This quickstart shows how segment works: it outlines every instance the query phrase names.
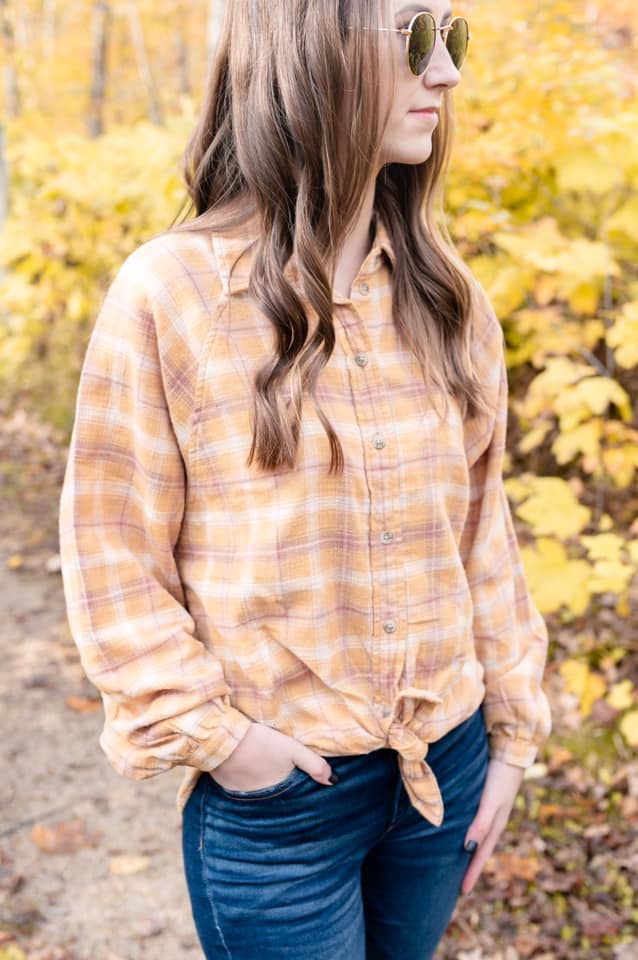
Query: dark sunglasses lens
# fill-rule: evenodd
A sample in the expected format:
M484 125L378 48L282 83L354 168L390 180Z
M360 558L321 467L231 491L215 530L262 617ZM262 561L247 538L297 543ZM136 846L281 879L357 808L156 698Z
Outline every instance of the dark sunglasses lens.
M432 56L435 38L435 21L431 14L424 13L416 16L412 24L412 32L409 38L408 55L410 70L416 76L422 76Z
M453 21L447 34L446 42L446 46L452 60L456 68L460 68L465 58L468 46L469 34L468 24L465 19L459 17Z

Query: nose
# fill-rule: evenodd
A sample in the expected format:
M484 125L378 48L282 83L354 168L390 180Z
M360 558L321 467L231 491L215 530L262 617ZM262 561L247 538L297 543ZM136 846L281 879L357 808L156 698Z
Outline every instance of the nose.
M430 87L444 86L448 88L454 87L459 83L461 75L459 70L455 67L443 38L444 34L437 30L434 48L429 64L422 79L425 86Z

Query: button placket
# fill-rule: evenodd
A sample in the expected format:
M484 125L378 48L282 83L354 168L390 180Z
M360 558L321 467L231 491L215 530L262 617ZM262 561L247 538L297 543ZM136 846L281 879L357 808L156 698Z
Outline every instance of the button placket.
M359 321L351 322L353 316L361 320L357 310L353 307L349 314L350 321L342 327L352 351L351 356L359 372L351 377L353 399L360 427L367 433L370 428L370 447L364 446L364 462L371 499L370 523L371 549L372 610L371 651L373 702L379 721L384 720L384 734L388 735L386 720L392 712L388 705L396 686L396 681L404 667L405 654L398 615L404 608L406 600L405 559L401 545L400 475L397 440L393 433L393 409L382 373L382 364L372 352L369 333ZM369 449L385 450L383 457L375 457Z

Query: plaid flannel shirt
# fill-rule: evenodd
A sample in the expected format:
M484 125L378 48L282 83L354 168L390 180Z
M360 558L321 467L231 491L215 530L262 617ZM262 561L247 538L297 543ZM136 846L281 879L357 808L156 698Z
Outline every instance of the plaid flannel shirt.
M102 302L84 360L60 505L59 533L68 621L86 674L102 695L106 721L99 742L114 770L131 779L149 778L177 765L186 767L176 800L181 812L199 776L225 761L253 721L273 726L324 755L358 754L389 746L397 750L404 783L414 807L438 826L445 812L437 780L427 761L428 747L483 704L491 756L521 767L530 766L551 729L549 705L541 684L547 654L547 628L528 591L502 476L507 420L507 380L502 329L483 290L473 323L472 360L492 399L494 415L464 421L453 397L445 420L439 420L415 356L400 344L391 318L393 249L382 221L348 298L334 296L335 348L318 381L318 400L343 444L344 474L328 475L329 441L311 400L305 396L297 466L267 474L245 463L251 440L249 413L252 376L274 350L273 328L247 291L256 220L229 235L176 233L150 238L124 260ZM293 259L285 273L302 293Z

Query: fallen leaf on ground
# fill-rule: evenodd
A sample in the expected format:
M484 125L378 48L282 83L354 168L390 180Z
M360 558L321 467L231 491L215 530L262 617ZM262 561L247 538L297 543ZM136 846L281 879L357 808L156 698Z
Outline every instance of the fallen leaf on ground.
M68 707L75 711L84 713L95 712L99 710L102 706L102 702L101 698L91 698L73 695L70 695L66 698L65 702Z
M150 858L141 856L129 855L120 855L110 859L109 864L109 869L112 874L122 876L131 875L146 870L150 864Z
M534 857L527 857L506 851L493 854L485 865L486 872L494 874L496 880L509 880L515 877L531 881L535 878L540 866L538 859Z
M67 822L62 822L52 828L39 824L34 825L31 832L31 838L39 849L47 853L69 853L89 847L96 847L102 835L101 831L88 832L84 821L78 818Z

